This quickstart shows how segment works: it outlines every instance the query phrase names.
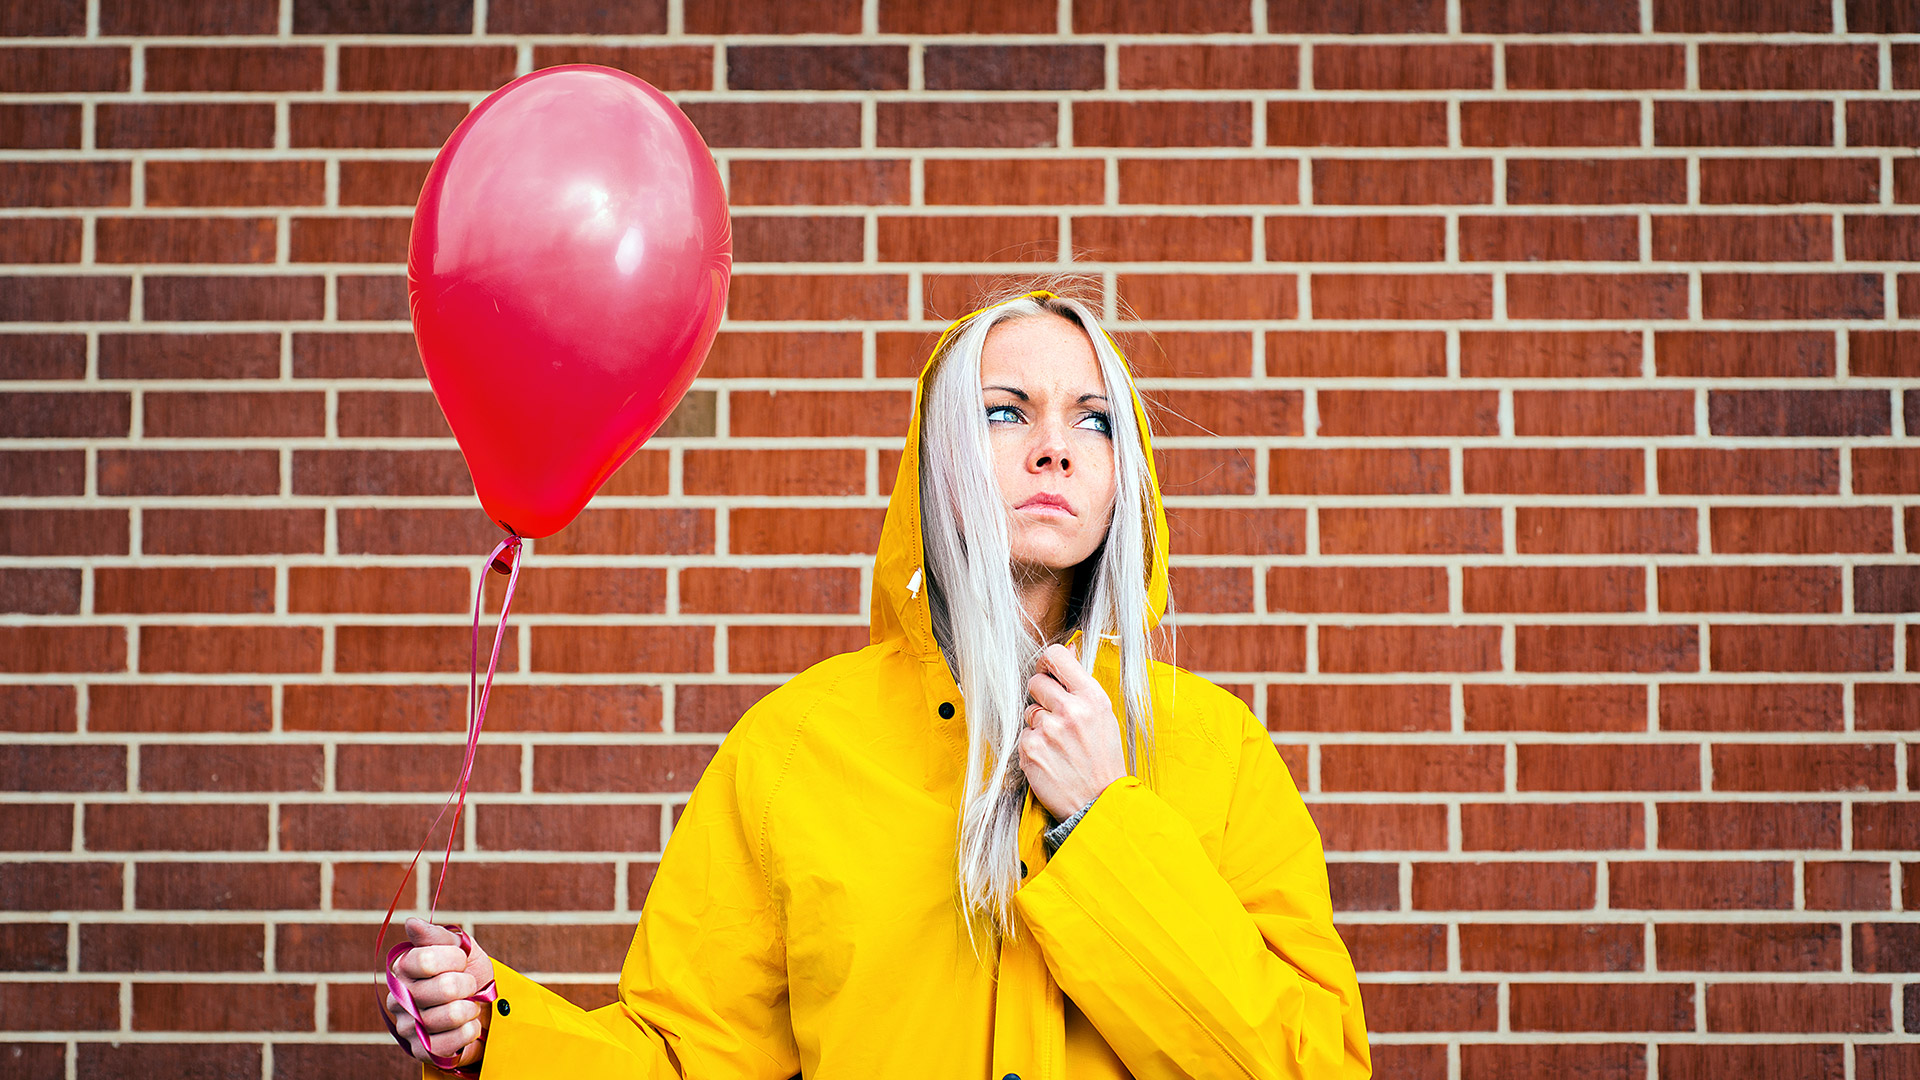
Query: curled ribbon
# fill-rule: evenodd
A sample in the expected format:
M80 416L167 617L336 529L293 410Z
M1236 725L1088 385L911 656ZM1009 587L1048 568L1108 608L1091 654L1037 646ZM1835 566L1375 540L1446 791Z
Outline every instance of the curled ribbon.
M432 895L428 921L432 921L445 881L464 806L492 684L496 673L508 617L521 566L522 540L512 533L492 551L476 592L470 661L469 704L466 749L457 785L427 831L427 839L413 857L388 909L376 942L376 951L382 946L400 898L433 834L449 808L454 811L439 877ZM508 576L484 684L478 680L478 651L481 616L488 570ZM386 953L385 974L388 989L415 1022L425 1048L424 1021L404 982L394 973L394 963L416 945L402 940ZM468 999L487 1007L498 997L497 987L491 981ZM380 1012L387 1029L404 1048L411 1050L382 1003ZM455 1071L455 1058L436 1055L427 1047L428 1059L438 1068ZM457 934L462 950L471 955L474 945L468 932L456 925L446 927Z

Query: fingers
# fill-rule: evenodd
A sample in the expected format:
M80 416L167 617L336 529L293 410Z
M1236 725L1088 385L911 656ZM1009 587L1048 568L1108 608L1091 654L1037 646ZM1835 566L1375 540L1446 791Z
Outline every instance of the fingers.
M417 917L410 917L406 920L405 927L409 940L417 946L432 945L457 945L459 940L458 936L446 928Z
M427 979L447 972L465 970L468 965L467 953L456 945L429 945L417 947L401 956L394 965L395 973L406 979Z
M472 975L464 971L454 971L440 974L426 979L409 981L408 987L416 1007L424 1013L433 1008L466 999L478 992L479 984Z
M1085 669L1070 649L1061 644L1051 644L1042 652L1041 667L1054 675L1071 691L1077 693L1098 688L1098 684Z
M1026 687L1029 694L1040 706L1050 712L1061 713L1065 712L1073 698L1069 688L1048 674L1038 672L1029 679Z

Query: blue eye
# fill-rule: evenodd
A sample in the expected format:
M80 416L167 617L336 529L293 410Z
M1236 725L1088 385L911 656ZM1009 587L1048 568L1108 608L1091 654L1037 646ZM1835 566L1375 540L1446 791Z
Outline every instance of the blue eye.
M1097 431L1110 436L1112 432L1111 419L1108 414L1099 412L1091 412L1085 419L1098 421Z
M987 417L990 423L994 422L994 414L1003 412L1010 413L1017 419L1022 418L1018 409L1010 405L1001 405L999 406L989 406L986 411Z

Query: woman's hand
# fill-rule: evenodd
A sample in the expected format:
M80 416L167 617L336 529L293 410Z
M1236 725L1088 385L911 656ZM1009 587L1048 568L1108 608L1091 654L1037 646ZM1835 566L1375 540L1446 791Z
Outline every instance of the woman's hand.
M466 1000L494 980L492 961L476 941L471 954L464 952L455 933L419 918L409 918L405 924L409 940L419 947L402 954L393 969L407 987L424 1022L426 1046L413 1020L389 989L383 1003L415 1059L428 1062L428 1048L440 1057L456 1056L456 1066L467 1066L479 1061L484 1053L484 1036L490 1024L491 1010L482 1003Z
M1048 645L1026 689L1036 702L1027 708L1019 746L1021 765L1034 796L1058 820L1065 820L1095 798L1107 785L1127 774L1119 724L1107 694L1064 645Z

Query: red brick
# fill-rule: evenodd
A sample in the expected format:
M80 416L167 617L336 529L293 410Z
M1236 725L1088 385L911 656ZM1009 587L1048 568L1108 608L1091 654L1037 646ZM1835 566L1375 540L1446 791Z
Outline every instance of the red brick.
M1891 923L1853 925L1852 938L1853 967L1855 971L1875 973L1912 972L1920 968L1920 928L1912 924Z
M1855 685L1856 728L1860 730L1910 730L1920 726L1920 684L1903 683L1861 683Z
M1377 851L1446 850L1446 808L1439 805L1409 805L1405 804L1371 805L1337 803L1310 805L1319 830L1332 850Z
M1855 610L1861 612L1894 613L1920 610L1920 567L1906 566L1856 566L1854 570Z
M255 47L208 46L148 46L144 51L145 74L143 88L148 91L321 91L323 87L325 67L324 50L313 47Z
M1577 910L1594 906L1596 871L1592 863L1488 862L1484 863L1416 863L1413 867L1413 908L1423 910Z
M1653 436L1694 434L1693 394L1689 391L1653 391L1613 390L1605 391L1516 391L1513 396L1514 431L1520 436Z
M1460 221L1460 248L1462 260L1531 261L1632 261L1638 258L1638 222L1633 218L1613 216L1463 216Z
M586 44L535 45L533 68L582 63L612 67L633 73L661 90L710 90L713 86L714 51L708 46L693 45L630 46ZM666 16L665 4L643 3L614 8L594 5L592 0L574 0L582 6L571 12L555 12L554 5L538 0L511 0L513 7L490 6L488 16L489 32L501 32L497 21L504 16L528 22L557 15L577 19L581 23L627 21L635 25L657 23L660 29L631 31L638 33L664 33Z
M1464 850L1495 850L1502 851L1642 848L1644 841L1641 807L1624 803L1568 804L1526 803L1522 804L1464 804L1461 809L1462 843Z
M448 789L464 767L464 746L407 744L385 745L356 743L339 745L337 753L335 789L342 791L405 791L434 793ZM482 746L476 753L470 776L471 791L518 792L521 786L521 749L517 746ZM487 720L490 726L498 719L491 700Z
M1804 864L1806 903L1807 910L1864 911L1885 911L1890 905L1891 885L1889 864L1881 863L1809 860Z
M926 205L1068 205L1097 204L1104 201L1105 178L1103 164L1095 160L987 160L945 159L924 162ZM808 198L817 189L877 188L876 182L863 176L845 177L826 170L843 167L846 163L735 162L731 167L736 192L742 184L742 166L761 164L768 171L781 165L799 176L784 180L784 187L800 189L783 202L802 204L817 201L822 203L894 201L868 197L864 199ZM906 185L904 169L897 182L901 202L905 201ZM811 167L820 174L816 179L799 171Z
M1876 163L1869 158L1766 158L1734 159L1717 157L1700 161L1699 198L1703 204L1869 203L1878 201L1879 173Z
M319 898L319 867L311 863L283 862L207 863L165 862L138 864L135 873L135 907L150 910L276 910L317 907ZM117 865L112 884L112 908L121 907Z
M1368 1021L1370 1030L1386 1032L1413 1031L1494 1031L1499 1019L1495 986L1451 983L1395 983L1365 984L1362 991L1369 1008Z
M340 275L336 281L337 304L336 317L343 321L388 321L403 320L410 317L406 278L398 275Z
M275 495L280 493L279 454L269 450L247 451L191 450L173 451L130 450L126 451L102 451L99 457L99 492L104 495L173 496L200 495Z
M1746 215L1668 216L1662 215L1653 217L1652 252L1656 259L1688 261L1826 261L1832 258L1832 220L1824 215Z
M156 612L272 613L274 604L273 570L268 567L228 567L206 568L170 567L100 567L95 570L95 613Z
M1661 611L1840 612L1840 574L1832 568L1801 567L1694 566L1662 568L1659 580Z
M1849 260L1886 261L1901 261L1920 239L1920 216L1848 215L1844 222L1846 254ZM1893 338L1898 332L1853 331L1849 336L1855 340L1874 337Z
M1076 101L1072 109L1073 136L1076 147L1246 146L1251 144L1251 107L1244 102L1120 101Z
M0 280L0 322L20 321L51 322L125 320L128 316L130 301L130 280L126 278L89 276L75 277L10 276Z
M1330 885L1335 911L1370 910L1397 910L1399 906L1399 866L1393 863L1354 863L1330 862L1328 866Z
M1700 754L1697 746L1665 744L1612 744L1581 746L1550 744L1523 744L1517 748L1518 790L1531 791L1693 791L1701 789Z
M124 747L63 744L58 746L28 744L0 748L0 791L127 791L127 755Z
M215 3L202 0L164 5L143 5L130 0L103 0L100 9L101 32L110 35L166 35L235 34L262 35L275 33L277 26L277 7L267 0L242 0L236 3Z
M798 508L764 508L744 507L729 510L729 550L742 554L872 554L877 550L883 515L878 510ZM705 550L712 550L710 519L702 532Z
M267 849L268 821L265 805L104 803L85 806L85 848L97 852L136 851L263 851Z
M379 46L343 45L338 52L338 89L342 91L460 90L494 90L514 78L516 50L510 46Z
M358 160L339 162L339 206L407 206L416 204L431 162Z
M67 926L56 923L43 924L10 922L0 925L0 956L5 956L4 967L10 971L65 971L67 967ZM0 1051L17 1063L20 1059L17 1053L10 1048Z
M1118 52L1118 85L1119 89L1296 89L1299 84L1299 49L1292 45L1232 45L1208 44L1148 45L1122 44Z
M536 792L590 792L613 791L625 793L690 791L714 753L713 745L587 746L542 746L535 753L533 779Z
M1510 274L1507 278L1507 316L1520 319L1679 319L1687 316L1687 285L1684 276L1667 274Z
M423 368L411 333L294 333L293 338L293 373L296 378L420 378Z
M128 514L118 510L10 510L0 511L0 549L14 556L48 555L127 554L129 549ZM20 485L10 483L5 486L11 491ZM0 465L7 465L7 457L0 457Z
M1642 335L1632 331L1539 332L1460 332L1461 374L1475 378L1553 378L1634 376L1640 374L1642 363ZM1522 397L1539 400L1548 396L1516 393L1516 423L1520 422L1519 404ZM1645 400L1630 391L1620 400ZM1542 433L1518 429L1517 434ZM1566 434L1585 433L1568 430Z
M1462 970L1527 972L1550 971L1626 972L1644 970L1642 928L1635 924L1472 924L1459 927Z
M1488 89L1492 87L1492 51L1487 45L1346 45L1321 43L1313 48L1315 90Z
M562 566L525 569L516 594L514 611L524 613L591 614L610 613L660 613L665 611L666 575L665 569L592 566ZM507 579L497 574L487 577L486 610L497 613ZM464 611L469 603L463 596L458 607Z
M787 215L776 217L735 217L733 224L734 255L737 262L859 262L864 256L864 223L858 218L842 216L805 217Z
M1888 625L1829 625L1795 626L1736 624L1711 627L1712 669L1719 671L1891 671L1893 666L1892 628Z
M1059 106L1051 102L965 100L881 102L877 107L876 145L883 147L1051 147L1058 144ZM779 146L802 145L853 146L859 144L859 106L847 105L850 110L832 130L815 139L803 142L781 141L746 142L741 144ZM820 109L820 105L779 106L792 109ZM781 121L790 124L802 121L795 115ZM1076 145L1092 145L1084 138L1076 138Z
M541 626L534 631L532 660L535 671L598 672L608 671L659 672L711 671L713 663L713 639L710 627L640 626Z
M1399 925L1395 924L1349 923L1337 925L1336 929L1353 955L1356 968L1362 972L1391 971L1444 971L1446 966L1446 927L1436 924Z
M1442 32L1446 29L1445 6L1435 0L1359 0L1350 4L1326 5L1308 0L1272 0L1268 5L1268 29L1275 33L1328 34L1382 34Z
M1662 1080L1702 1080L1722 1076L1758 1076L1773 1072L1806 1080L1842 1080L1845 1075L1845 1048L1839 1045L1793 1045L1770 1042L1766 1043L1693 1045L1666 1043L1660 1046Z
M324 281L316 277L219 276L150 276L144 279L144 316L151 321L201 321L224 320L263 321L318 320L323 314Z
M861 649L868 644L867 630L858 626L781 626L734 626L729 633L730 668L745 673L777 673L801 671L828 657Z
M1104 49L1094 45L1047 44L1043 45L930 45L923 51L923 79L926 89L943 91L1072 90L1105 89ZM861 71L867 86L827 85L825 89L906 88L907 51L903 46L894 53L898 60L886 63L884 76ZM796 73L806 73L807 65L782 62L769 79L779 84L758 89L789 89ZM729 82L733 81L733 55L744 50L736 47L729 50ZM883 87L870 85L896 78L898 83ZM870 61L864 67L871 68L882 66Z
M1300 672L1305 670L1305 629L1297 626L1272 625L1258 626L1201 624L1182 627L1179 643L1179 654L1172 662L1202 670L1245 672Z
M0 1007L19 1030L70 1031L92 1030L111 1031L120 1027L119 985L109 982L9 981L0 984Z
M1245 33L1252 29L1248 10L1208 3L1204 0L1178 0L1144 9L1120 0L1084 0L1074 8L1074 33Z
M344 625L336 628L335 669L340 672L458 672L468 670L472 648L471 628L462 626ZM500 665L509 672L518 667L518 636L509 632L502 644ZM491 628L483 626L480 649L482 671L491 650Z
M1464 452L1464 484L1469 493L1597 494L1636 494L1644 490L1644 455L1639 449L1470 449Z
M1856 493L1900 493L1920 490L1920 454L1906 447L1860 447L1852 450L1853 486ZM1908 417L1914 413L1909 409Z
M1383 626L1376 627L1324 626L1319 632L1320 670L1328 672L1403 671L1483 671L1500 669L1500 633L1497 627L1459 627Z
M1446 575L1441 567L1359 567L1337 566L1328 568L1278 567L1267 570L1266 584L1267 608L1271 611L1326 612L1444 612L1447 608Z
M1686 203L1687 199L1686 169L1684 160L1625 158L1593 161L1560 159L1510 159L1507 165L1507 202L1514 204Z
M1892 548L1892 516L1886 507L1716 507L1711 508L1711 540L1714 551L1725 554L1778 553L1889 552Z
M0 162L0 206L62 207L67 206L127 206L130 200L130 166L123 162L37 161Z
M1700 658L1697 630L1691 626L1636 625L1566 626L1516 626L1515 635L1516 670L1524 671L1627 671L1631 672L1698 671Z
M200 686L177 684L99 684L89 687L89 725L91 730L141 732L164 731L226 731L265 732L270 728L272 707L269 687L259 686L227 685Z
M615 806L503 806L490 804L479 809L475 825L478 844L483 849L502 851L532 850L551 851L656 851L660 849L660 808L650 804Z
M1611 732L1642 731L1647 729L1647 693L1643 686L1617 684L1590 686L1549 684L1526 685L1469 684L1464 687L1465 722L1467 731L1556 731Z
M776 321L854 318L888 320L906 318L906 278L887 274L782 275L756 274L735 276L730 286L727 315L735 319Z
M1270 377L1374 377L1443 376L1446 372L1445 335L1432 331L1323 331L1305 332L1277 331L1266 334L1266 374Z
M1124 262L1153 261L1246 261L1252 258L1252 220L1244 217L1202 217L1182 216L1074 217L1071 223L1072 246L1076 258ZM982 219L972 219L969 223L977 228Z
M1684 48L1677 45L1565 44L1525 44L1510 42L1504 45L1505 82L1508 89L1531 90L1683 88L1685 80Z
M35 103L18 105L0 105L0 147L11 149L80 149L82 114L78 104L57 104Z
M1642 138L1639 103L1628 101L1468 101L1461 104L1461 139L1465 146L1639 146Z
M75 263L80 261L82 228L79 219L55 218L26 218L0 221L0 263L25 264Z
M132 989L132 1023L135 1030L172 1031L311 1031L315 992L313 986L250 982L242 984L156 984L135 982Z
M186 554L231 555L299 553L319 554L323 549L325 513L320 509L270 510L229 509L147 509L142 511L142 546L144 554Z
M10 36L80 36L86 32L86 5L75 0L30 0L30 2L16 3L0 10L0 32Z
M79 614L81 599L81 575L77 569L32 568L0 569L0 611L29 614Z
M1847 144L1855 146L1907 146L1913 141L1912 131L1920 115L1911 100L1867 101L1850 100L1846 106Z
M317 791L324 785L323 748L316 746L280 745L150 744L143 746L140 761L140 786L143 791Z
M1635 567L1467 567L1464 572L1463 609L1469 612L1546 611L1645 611L1644 571Z
M855 34L860 30L860 5L849 0L809 0L779 7L721 2L717 0L696 0L687 7L686 32L699 35L828 33Z
M1920 1069L1920 1044L1908 1042L1891 1044L1856 1044L1857 1077L1861 1080L1892 1080ZM1835 1080L1844 1075L1839 1046L1820 1048L1832 1051L1828 1056L1834 1060L1829 1073ZM1909 990L1906 995L1904 1008L1909 1031L1913 1030L1912 1018L1916 1011L1916 1002L1920 997ZM1813 1072L1809 1071L1802 1074L1811 1076Z
M103 103L96 108L96 144L102 148L123 149L165 148L267 148L273 145L275 123L272 105L247 103Z
M297 263L318 262L359 262L398 263L406 261L410 221L406 218L392 217L370 218L294 218L290 227L290 261Z
M275 626L168 626L142 626L140 642L140 670L148 672L197 672L220 673L238 671L279 672L318 672L320 663L321 634L317 627Z
M1292 274L1211 274L1189 273L1173 275L1122 274L1118 280L1118 291L1140 320L1215 319L1250 320L1274 320L1295 318L1297 297L1296 280Z
M231 923L185 924L148 923L144 924L83 924L80 929L79 970L98 972L263 972L265 935L260 925Z
M1879 81L1877 49L1871 45L1795 45L1702 43L1699 52L1699 78L1701 89L1720 90L1808 89L1878 89Z
M1356 217L1318 215L1295 217L1270 216L1266 223L1266 257L1269 261L1314 262L1440 261L1444 254L1444 219L1424 216Z
M1690 984L1602 984L1590 983L1556 984L1527 982L1513 984L1509 989L1510 1026L1517 1031L1611 1031L1694 1031L1694 990Z
M117 672L126 670L127 656L126 633L123 628L106 626L0 626L0 671L15 673L50 672Z
M1595 1080L1635 1080L1646 1075L1646 1050L1642 1045L1616 1043L1516 1044L1466 1044L1461 1047L1461 1076L1470 1080L1506 1080L1536 1076L1578 1076Z
M1267 144L1271 146L1441 146L1446 144L1447 119L1443 102L1272 101L1267 104Z
M1755 909L1787 909L1795 906L1792 864L1785 862L1759 862L1742 860L1701 862L1613 862L1608 865L1610 907L1624 909L1703 909L1726 910Z
M1838 461L1835 452L1816 448L1703 450L1662 448L1658 453L1657 468L1661 494L1833 494L1838 492Z
M291 147L362 148L440 147L467 113L467 105L458 102L398 103L361 101L335 102L294 102L290 107L289 123Z
M1896 785L1892 744L1863 745L1781 744L1741 744L1720 744L1713 747L1714 789L1730 791L1805 791L1890 790Z
M1315 159L1312 163L1313 202L1321 205L1382 205L1481 204L1492 202L1491 162L1483 160L1433 160Z
M317 393L249 392L148 392L143 395L143 435L150 437L198 437L231 438L305 436L317 437L325 434L325 395ZM389 429L385 434L410 434ZM341 395L348 400L356 395Z
M324 201L324 163L317 161L149 161L144 165L147 205L155 207L321 205Z
M1254 461L1246 451L1232 452L1224 461L1215 453L1203 450L1178 449L1156 454L1156 471L1164 495L1255 494Z
M1413 391L1409 392L1321 390L1318 396L1320 420L1319 435L1328 436L1375 435L1413 436L1472 435L1498 435L1497 396L1489 391Z
M1833 141L1832 105L1823 101L1659 101L1654 104L1655 145L1664 146L1831 146Z
M1660 846L1665 849L1732 850L1838 848L1840 844L1840 807L1833 803L1667 803L1658 805Z
M1524 0L1464 0L1462 7L1462 25L1469 33L1611 33L1636 31L1639 25L1637 10L1630 5L1606 0L1587 0L1583 2L1550 4L1529 3Z
M1710 273L1702 275L1702 314L1708 319L1788 319L1877 318L1883 313L1882 282L1879 274L1788 274Z
M879 7L879 28L884 33L931 34L1053 34L1057 27L1057 14L1028 4L999 0L963 3L930 3L925 0L881 0Z
M1707 1030L1717 1032L1890 1032L1889 989L1885 983L1813 984L1776 983L1747 984L1715 983L1707 986L1706 1009Z
M1660 687L1660 726L1662 730L1788 732L1839 731L1842 726L1842 688L1838 685L1794 683L1730 684L1720 683L1672 683Z
M1274 731L1444 731L1450 727L1449 693L1445 686L1364 684L1356 685L1275 683L1267 689L1267 726Z
M1498 512L1474 508L1379 508L1364 509L1328 508L1319 511L1322 554L1404 554L1499 553L1502 545Z
M131 397L121 393L52 393L42 392L0 392L0 438L55 438L124 437L129 433Z
M1299 200L1299 164L1289 159L1123 159L1118 163L1119 201L1124 204L1252 204L1259 205L1296 204ZM1097 196L1102 187L1083 188L1077 184L1060 189L1059 195L1030 196L1026 201L1044 203L1098 202L1100 198L1078 199L1067 197L1071 192L1086 191ZM928 191L932 191L936 162L927 162Z
M858 377L860 370L860 343L858 334L793 332L735 333L720 333L702 368L702 375L713 378L794 377ZM906 375L911 376L918 372L918 365ZM881 375L892 375L882 365Z
M1324 791L1388 791L1411 792L1455 791L1499 791L1504 784L1504 750L1498 745L1431 746L1397 745L1368 745L1360 746L1327 746L1322 749L1321 784Z
M1492 316L1492 278L1481 275L1445 275L1313 274L1312 279L1313 315L1321 319L1486 319Z
M1920 847L1920 813L1914 813L1920 804L1912 802L1878 803L1856 802L1853 807L1853 847L1859 850L1911 850ZM1911 899L1914 886L1903 885L1903 895ZM1913 864L1907 864L1909 874Z

